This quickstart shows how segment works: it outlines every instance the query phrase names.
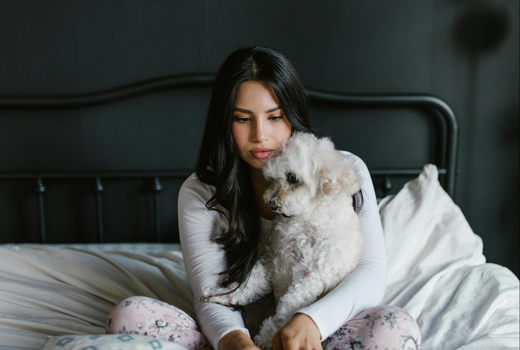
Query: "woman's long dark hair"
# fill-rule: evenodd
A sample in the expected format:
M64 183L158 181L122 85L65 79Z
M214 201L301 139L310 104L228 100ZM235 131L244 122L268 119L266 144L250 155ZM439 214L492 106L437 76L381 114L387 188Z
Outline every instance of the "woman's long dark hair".
M285 115L292 126L292 131L312 132L308 116L308 97L297 73L290 61L281 53L266 47L243 47L232 53L223 63L217 75L209 105L203 138L196 167L196 174L201 181L215 187L215 195L205 204L209 210L217 210L218 204L228 211L229 230L216 240L224 247L227 265L222 282L223 287L235 282L240 284L246 280L257 259L261 227L260 217L247 165L239 156L232 134L232 116L236 93L240 85L246 81L265 81L271 86Z

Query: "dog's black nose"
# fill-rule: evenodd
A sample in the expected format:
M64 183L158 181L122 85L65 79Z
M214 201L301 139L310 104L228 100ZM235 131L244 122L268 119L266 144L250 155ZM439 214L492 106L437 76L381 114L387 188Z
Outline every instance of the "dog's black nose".
M276 212L277 211L279 207L274 200L270 199L267 203L267 207L272 211Z

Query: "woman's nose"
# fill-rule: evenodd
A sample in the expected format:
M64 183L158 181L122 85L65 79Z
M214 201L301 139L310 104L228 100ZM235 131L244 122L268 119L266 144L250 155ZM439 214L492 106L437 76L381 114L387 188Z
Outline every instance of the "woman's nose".
M257 120L254 124L253 130L252 131L252 135L253 141L260 142L262 142L266 140L266 132L264 123L260 120Z

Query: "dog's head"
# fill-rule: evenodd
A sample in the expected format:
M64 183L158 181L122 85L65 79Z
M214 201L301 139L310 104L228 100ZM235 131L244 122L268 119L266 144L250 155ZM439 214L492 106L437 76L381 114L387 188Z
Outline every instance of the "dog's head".
M287 217L302 215L312 211L318 202L327 198L327 196L346 195L350 196L360 190L360 184L357 175L345 157L334 148L334 144L327 138L320 139L309 133L296 133L285 142L277 153L271 156L263 169L263 173L270 185L264 194L264 200L268 208Z

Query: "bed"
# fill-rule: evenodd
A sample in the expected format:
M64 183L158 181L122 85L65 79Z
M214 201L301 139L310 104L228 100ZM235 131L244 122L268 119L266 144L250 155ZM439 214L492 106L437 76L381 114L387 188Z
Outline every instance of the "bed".
M184 269L177 225L177 193L184 179L192 172L204 123L204 114L214 78L214 74L191 74L158 78L108 90L75 95L0 97L0 235L4 244L0 244L0 349L185 349L179 345L137 335L103 335L105 318L114 304L130 295L142 295L163 300L191 314L193 310L191 293ZM388 254L389 274L383 303L400 306L410 313L421 326L423 349L519 349L519 280L508 268L486 262L482 252L482 240L474 234L455 201L458 125L451 108L439 98L427 95L379 95L343 94L309 89L313 126L318 134L331 137L338 149L348 150L360 156L369 166L378 197Z

